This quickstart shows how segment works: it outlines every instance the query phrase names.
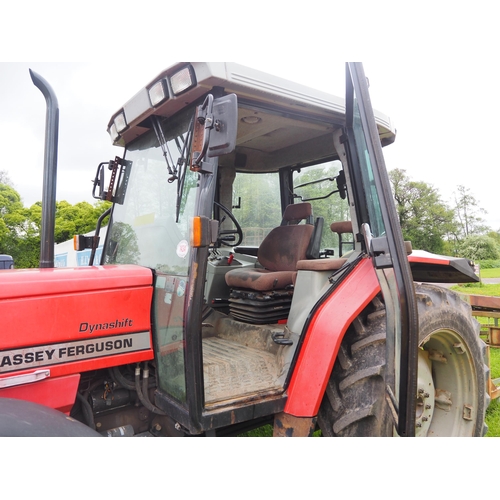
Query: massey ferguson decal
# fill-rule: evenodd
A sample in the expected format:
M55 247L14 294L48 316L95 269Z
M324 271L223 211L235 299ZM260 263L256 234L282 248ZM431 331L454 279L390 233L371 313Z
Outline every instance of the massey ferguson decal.
M0 351L0 374L32 368L56 365L66 363L102 357L147 350L151 348L149 331L139 332L75 341Z

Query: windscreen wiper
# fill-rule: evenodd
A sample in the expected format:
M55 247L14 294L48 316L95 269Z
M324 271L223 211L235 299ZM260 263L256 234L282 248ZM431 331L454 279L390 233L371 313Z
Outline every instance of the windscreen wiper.
M158 142L160 146L167 165L168 172L171 176L168 180L169 183L171 183L178 178L178 170L176 165L172 158L171 154L167 146L167 142L163 133L159 117L152 115L151 118L154 130L157 137Z
M176 216L176 223L178 223L179 219L180 208L182 195L184 186L185 175L187 170L187 164L188 160L187 155L187 150L191 142L191 138L193 133L194 127L194 118L192 118L188 128L188 131L184 140L182 150L178 160L177 164L179 171L179 180L177 188Z

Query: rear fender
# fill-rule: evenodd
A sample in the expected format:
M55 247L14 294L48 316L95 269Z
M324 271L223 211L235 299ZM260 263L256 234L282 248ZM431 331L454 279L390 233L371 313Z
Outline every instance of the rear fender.
M460 283L479 282L479 277L475 274L473 265L468 259L451 257L438 255L423 251L417 250L411 253L408 257L414 281L430 283Z
M53 409L28 401L6 398L0 398L0 437L100 437L100 434L81 423L70 417Z
M340 285L323 302L316 310L306 327L304 341L288 389L288 397L284 412L299 417L313 417L317 414L344 335L351 323L381 290L371 259L363 258Z

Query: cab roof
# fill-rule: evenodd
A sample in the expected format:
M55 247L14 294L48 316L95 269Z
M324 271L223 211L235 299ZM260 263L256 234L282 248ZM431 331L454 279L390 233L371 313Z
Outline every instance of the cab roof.
M298 123L303 121L312 124L322 124L335 128L343 125L345 121L345 99L269 74L236 63L222 62L194 62L190 63L179 62L161 72L136 94L117 112L111 118L108 125L108 130L115 145L125 146L150 129L147 118L152 115L169 118L187 106L198 101L215 87L222 87L226 93L236 93L240 105L255 113L259 109L271 111L277 116L294 120ZM396 132L387 116L375 110L375 118L383 146L392 143L395 139ZM186 74L192 79L192 85L176 93L178 83ZM161 87L165 95L165 99L153 105L151 94ZM268 130L263 141L270 137ZM274 126L283 124L274 120ZM123 116L124 122L119 120Z

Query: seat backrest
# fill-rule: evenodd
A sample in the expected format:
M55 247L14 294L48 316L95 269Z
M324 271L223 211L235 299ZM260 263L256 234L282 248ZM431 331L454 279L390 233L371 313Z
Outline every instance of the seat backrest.
M301 203L293 204L287 206L283 215L281 226L288 225L294 225L299 223L300 221L305 220L307 224L313 224L312 207L310 203L306 202Z
M330 228L333 232L337 233L339 240L339 256L342 256L344 253L343 249L344 245L348 245L354 249L354 241L343 241L343 234L352 234L353 232L352 221L342 221L336 222L331 223Z
M262 242L258 251L258 259L261 265L265 268L271 271L295 271L297 261L307 259L307 250L309 246L314 229L314 225L312 225L312 208L310 203L301 203L287 206L283 216L282 225L273 229ZM297 224L302 220L306 219L306 224Z

